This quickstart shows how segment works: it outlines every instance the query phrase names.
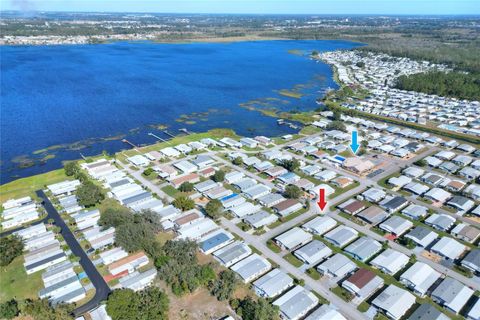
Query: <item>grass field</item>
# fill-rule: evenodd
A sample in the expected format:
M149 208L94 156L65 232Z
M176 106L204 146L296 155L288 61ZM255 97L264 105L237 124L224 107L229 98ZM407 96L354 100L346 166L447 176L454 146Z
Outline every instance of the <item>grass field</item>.
M45 173L33 176L16 180L0 186L0 202L2 203L9 199L16 198L29 195L33 197L36 190L44 188L45 185L60 182L64 180L69 179L65 174L63 169L59 169Z
M27 275L23 266L23 257L18 257L6 267L0 267L0 304L13 298L20 299L33 298L37 298L38 291L44 287L41 278L42 272L37 272L31 275Z

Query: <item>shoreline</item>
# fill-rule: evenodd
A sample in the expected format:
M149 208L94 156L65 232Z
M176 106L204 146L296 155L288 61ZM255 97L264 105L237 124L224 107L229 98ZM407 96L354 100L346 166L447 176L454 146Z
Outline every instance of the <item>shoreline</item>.
M86 45L109 44L119 42L131 42L138 43L145 42L163 44L183 44L206 43L229 43L244 42L267 41L343 41L358 44L369 45L359 41L339 38L335 39L326 38L322 39L310 38L295 39L289 38L262 36L252 35L244 35L246 36L232 37L196 37L181 39L173 39L151 38L147 37L134 39L126 37L127 38L107 39L99 39L94 36L80 36L81 38L76 42L72 42L72 40L67 38L57 41L48 42L48 36L43 37L39 36L25 37L23 38L26 42L20 40L10 42L0 39L0 46L47 46L70 45ZM34 41L44 41L41 43L37 43Z

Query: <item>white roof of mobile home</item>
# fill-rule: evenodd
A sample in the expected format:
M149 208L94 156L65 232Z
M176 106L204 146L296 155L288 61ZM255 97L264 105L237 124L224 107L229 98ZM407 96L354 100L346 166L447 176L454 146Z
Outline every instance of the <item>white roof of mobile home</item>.
M304 244L312 240L313 236L305 231L298 227L295 227L287 231L276 237L275 236L275 241L284 247L289 250L293 249L300 245Z

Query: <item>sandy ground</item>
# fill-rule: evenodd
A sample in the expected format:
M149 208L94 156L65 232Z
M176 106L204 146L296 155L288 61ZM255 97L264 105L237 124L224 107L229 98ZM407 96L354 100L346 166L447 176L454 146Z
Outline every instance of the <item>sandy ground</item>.
M173 294L168 286L164 282L159 281L158 286L166 291L169 297L170 302L169 305L169 319L174 320L211 320L220 318L227 315L231 315L234 316L234 312L231 309L227 301L219 301L214 297L205 289L200 289L193 293L182 297L178 297Z

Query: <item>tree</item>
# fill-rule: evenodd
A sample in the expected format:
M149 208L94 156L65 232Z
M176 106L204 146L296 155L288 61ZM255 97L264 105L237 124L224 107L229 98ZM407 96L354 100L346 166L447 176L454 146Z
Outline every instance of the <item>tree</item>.
M169 302L168 297L161 289L154 287L149 287L146 289L135 293L133 290L127 289L114 290L110 296L108 297L106 309L112 320L132 320L167 319L168 308Z
M264 298L259 298L256 302L249 296L248 296L242 300L238 301L238 307L236 310L237 314L242 317L243 320L274 320L279 319L279 310L278 306L271 304Z
M73 176L75 177L81 172L78 163L75 161L69 161L64 164L64 170L66 175L69 176Z
M212 175L212 180L216 182L223 182L225 177L225 172L222 170L217 170L213 176Z
M284 194L285 196L286 197L290 199L297 199L301 197L302 193L302 191L298 186L294 185L290 185L286 186Z
M233 160L233 164L238 166L243 164L243 159L241 157L237 157Z
M114 207L116 208L109 207L105 211L101 213L99 221L99 225L107 227L117 227L123 224L129 224L133 223L134 216L132 211L125 207Z
M163 229L160 215L159 215L151 210L146 209L148 210L143 210L139 213L141 214L136 214L134 217L135 220L148 225L152 230L155 233L162 231Z
M205 211L207 215L211 218L215 220L219 218L221 215L223 211L222 209L223 207L221 202L217 199L213 199L209 201L205 207Z
M10 300L0 304L0 319L11 319L15 317L19 314L18 304L16 300L12 299L13 300Z
M341 121L339 121L335 120L326 125L326 130L339 130L345 132L346 132L346 128L345 124Z
M198 246L196 242L188 240L178 240L174 241L170 240L165 243L163 250L163 254L155 259L155 265L158 269L160 278L170 285L174 294L180 296L186 293L192 292L201 286L205 286L215 279L215 274L211 264L199 266L197 258L197 252Z
M298 159L293 159L289 160L285 159L280 162L280 165L289 171L293 172L296 170L300 167L300 163Z
M220 301L226 300L230 299L238 284L239 280L236 273L228 269L219 273L219 276L217 280L211 283L210 287L210 291L212 295L213 295Z
M364 68L365 66L365 62L361 61L360 61L356 63L356 66L360 68Z
M151 228L147 224L143 223L135 223L131 224L123 224L117 227L115 233L115 242L129 252L132 252L144 249L146 247L152 246L152 241L155 241L155 235Z
M336 121L341 121L341 111L337 109L336 109L334 110L333 111L333 120Z
M90 181L85 181L82 185L77 188L76 194L79 204L86 207L94 206L105 198L105 196L101 188L92 182Z
M50 320L69 320L74 318L71 315L73 308L73 304L60 304L55 306L55 308L52 307L47 299L29 299L24 301L20 304L20 308L21 314L30 316L35 319Z
M187 196L181 195L177 197L172 203L175 207L183 211L187 211L193 209L195 206L195 202Z
M191 183L187 181L187 182L182 183L178 189L179 191L184 192L189 192L193 191L194 187L195 186Z
M21 255L23 251L24 245L21 239L15 235L11 235L13 236L8 236L0 238L0 266L6 266L10 264L15 258Z

